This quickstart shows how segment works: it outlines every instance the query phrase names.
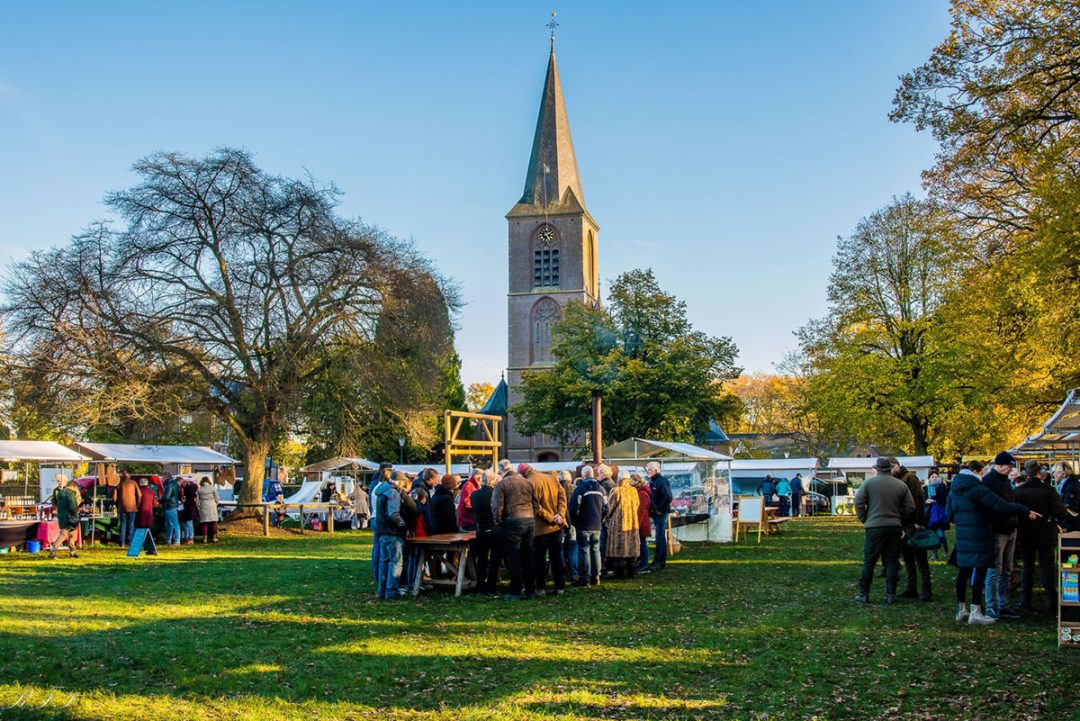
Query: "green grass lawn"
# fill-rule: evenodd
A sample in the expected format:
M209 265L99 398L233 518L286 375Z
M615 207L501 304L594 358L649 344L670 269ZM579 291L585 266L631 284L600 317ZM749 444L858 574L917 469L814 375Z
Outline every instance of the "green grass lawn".
M374 602L368 533L311 534L288 538L228 537L219 545L165 549L158 558L128 559L114 548L86 552L77 560L21 555L0 557L0 719L382 719L885 719L1080 719L1080 654L1058 650L1052 625L1047 620L1027 620L980 629L954 624L953 569L933 563L936 601L881 605L882 581L876 581L872 607L851 603L861 546L861 530L851 521L830 520L789 522L786 533L760 544L688 545L662 573L522 604L437 593L402 602Z

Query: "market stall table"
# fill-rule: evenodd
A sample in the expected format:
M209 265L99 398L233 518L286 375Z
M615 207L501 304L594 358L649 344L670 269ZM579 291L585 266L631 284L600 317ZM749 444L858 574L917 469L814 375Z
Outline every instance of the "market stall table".
M50 547L59 535L60 531L58 522L55 520L43 520L38 523L36 535L36 539L42 543L43 548ZM74 537L75 543L78 548L82 548L82 540L81 525L76 527Z
M37 527L40 521L33 519L9 520L0 521L0 548L8 548L16 546L20 546L29 540L35 540L37 536Z
M419 570L410 590L413 596L418 594L423 576L424 564L428 565L430 573L428 582L437 586L454 586L456 596L460 596L464 590L471 590L477 586L477 580L474 560L469 553L469 546L476 536L475 532L459 533L437 534L421 538L406 538L406 548L420 553ZM442 572L445 565L446 572Z

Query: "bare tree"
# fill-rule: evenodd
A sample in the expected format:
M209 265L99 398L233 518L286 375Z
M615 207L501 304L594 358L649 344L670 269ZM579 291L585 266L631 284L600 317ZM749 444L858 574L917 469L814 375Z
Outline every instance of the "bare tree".
M0 311L12 348L11 361L58 379L88 419L98 409L120 405L130 409L158 401L207 408L229 425L243 449L247 472L240 503L255 503L261 495L264 460L274 440L283 432L289 416L330 359L344 352L373 353L381 328L402 328L445 345L451 331L448 312L456 303L454 295L412 247L360 223L336 216L337 191L309 179L297 180L264 174L245 151L225 148L199 160L172 153L154 154L133 166L142 180L130 189L108 195L106 203L123 221L117 226L97 222L65 248L35 254L11 268L5 282L7 304Z

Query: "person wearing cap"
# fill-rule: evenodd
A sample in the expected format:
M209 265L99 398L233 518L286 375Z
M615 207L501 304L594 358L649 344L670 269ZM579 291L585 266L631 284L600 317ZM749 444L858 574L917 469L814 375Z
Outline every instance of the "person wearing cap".
M874 570L879 558L884 558L886 573L885 604L895 602L903 529L914 515L914 503L911 493L905 483L891 474L893 465L890 458L878 458L874 465L877 475L868 479L859 487L854 500L856 515L865 528L863 566L859 581L859 592L853 599L859 603L870 603L869 593Z
M1012 574L1019 520L1016 513L1006 513L993 517L993 559L988 569L985 584L985 616L992 618L1014 619L1021 615L1009 606L1009 586ZM996 455L991 469L983 476L982 484L1009 504L1015 501L1015 492L1009 477L1016 464L1014 457L1006 450Z
M75 547L75 536L79 526L78 508L80 504L80 495L76 484L69 482L67 478L62 472L56 475L57 485L53 500L59 532L51 545L49 552L49 558L54 560L57 556L57 551L66 544L73 559L78 557Z
M915 511L904 528L904 539L901 548L905 574L905 590L898 595L903 598L918 598L927 602L932 600L931 583L928 555L925 549L912 546L907 542L916 532L926 526L925 509L925 495L917 475L903 466L896 457L890 457L891 474L903 482L911 493ZM921 579L922 593L918 592L916 578Z
M510 577L510 592L505 598L509 601L536 598L532 557L533 553L532 542L539 503L534 485L519 472L514 470L511 464L500 462L500 467L504 469L504 475L495 488L492 498L493 517L503 539L505 557Z
M1040 515L1020 504L1005 501L983 484L979 472L984 468L981 462L973 460L953 478L947 502L947 513L955 528L955 545L957 570L956 591L958 608L955 621L972 625L988 625L997 621L983 613L982 606L987 570L994 562L994 538L993 521L996 516L1021 513L1035 520ZM969 584L971 588L971 607L966 606L966 592Z
M1021 516L1017 537L1017 546L1022 558L1021 595L1020 609L1025 612L1032 612L1032 594L1034 579L1034 566L1037 558L1044 592L1044 607L1047 613L1053 613L1055 609L1056 591L1056 574L1055 559L1058 530L1056 520L1064 518L1067 514L1066 508L1056 490L1043 480L1039 463L1035 460L1027 460L1024 465L1023 482L1015 489L1015 501L1040 514L1042 518L1034 520Z
M551 475L538 471L527 464L521 464L517 470L533 485L537 500L534 521L533 548L533 563L536 591L538 595L543 595L548 568L550 568L553 582L553 594L562 595L565 585L565 572L562 549L562 531L568 525L565 519L567 514L567 500L563 486Z

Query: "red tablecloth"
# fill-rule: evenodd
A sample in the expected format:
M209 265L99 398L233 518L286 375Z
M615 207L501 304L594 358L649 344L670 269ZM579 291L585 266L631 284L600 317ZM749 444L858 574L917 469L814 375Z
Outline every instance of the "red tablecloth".
M42 521L38 524L37 535L37 540L41 541L44 546L51 545L59 535L59 526L57 520L50 520L48 521ZM81 526L76 528L75 533L75 542L77 546L81 548L82 544Z

